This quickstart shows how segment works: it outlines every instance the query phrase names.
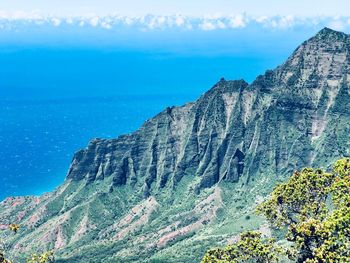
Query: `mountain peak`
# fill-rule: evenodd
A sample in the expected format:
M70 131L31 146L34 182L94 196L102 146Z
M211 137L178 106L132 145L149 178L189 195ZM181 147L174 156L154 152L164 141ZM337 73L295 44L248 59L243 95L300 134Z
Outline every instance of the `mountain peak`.
M315 38L322 40L330 39L335 40L340 40L345 39L349 36L348 35L342 32L341 32L328 28L329 27L325 27L316 34Z

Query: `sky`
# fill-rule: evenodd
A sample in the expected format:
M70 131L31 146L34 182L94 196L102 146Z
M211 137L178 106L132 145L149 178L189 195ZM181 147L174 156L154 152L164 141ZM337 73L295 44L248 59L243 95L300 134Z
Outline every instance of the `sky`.
M139 15L152 14L163 15L178 14L196 16L206 14L214 14L247 13L251 15L266 15L270 16L279 15L316 16L324 15L327 16L345 16L349 14L349 0L335 0L331 1L325 0L262 0L218 0L214 1L210 0L132 0L125 1L121 0L49 0L1 0L0 11L13 13L21 11L28 12L39 12L41 13L62 16L71 15L86 15L91 14L106 15L112 13L117 13L125 15Z

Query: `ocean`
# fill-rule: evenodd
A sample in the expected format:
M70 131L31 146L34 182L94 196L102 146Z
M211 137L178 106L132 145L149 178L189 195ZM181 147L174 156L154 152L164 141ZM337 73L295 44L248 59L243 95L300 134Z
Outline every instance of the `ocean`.
M86 146L90 140L97 137L104 138L114 138L120 135L134 131L146 120L162 110L168 105L179 105L191 98L186 97L166 95L140 96L132 96L101 97L87 98L61 99L52 100L46 99L34 100L0 101L0 153L0 199L14 195L38 194L51 190L63 182L73 155L75 151Z

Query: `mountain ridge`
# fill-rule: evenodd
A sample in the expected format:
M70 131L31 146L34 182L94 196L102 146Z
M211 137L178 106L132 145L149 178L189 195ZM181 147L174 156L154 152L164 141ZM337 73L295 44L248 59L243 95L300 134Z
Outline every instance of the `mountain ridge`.
M266 196L277 182L282 181L294 170L306 166L327 167L333 160L350 154L350 44L349 35L324 28L318 34L301 44L282 65L259 76L250 84L242 80L228 81L222 79L196 101L179 107L169 107L143 124L136 132L113 139L93 139L88 146L75 154L64 184L55 191L38 198L27 197L10 198L0 203L4 213L0 216L1 222L19 221L24 227L21 237L15 237L11 240L13 247L20 251L42 247L54 248L58 253L60 262L97 262L88 258L100 260L102 250L104 262L120 261L125 262L197 262L208 246L224 244L234 238L237 233L246 228L262 228L268 234L261 219L253 215L254 206Z

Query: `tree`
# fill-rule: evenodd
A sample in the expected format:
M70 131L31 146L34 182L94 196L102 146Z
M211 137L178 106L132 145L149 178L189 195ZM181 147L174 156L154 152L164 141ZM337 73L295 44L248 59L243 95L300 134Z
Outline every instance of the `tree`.
M222 249L219 248L210 250L206 253L201 263L228 263L251 262L261 263L268 262L273 263L278 261L278 257L286 255L286 251L276 244L274 239L263 239L261 233L254 231L248 231L240 235L240 240L232 245L228 245L226 248Z
M5 258L5 253L1 248L0 253L0 263L12 263L12 262Z
M287 228L287 232L286 239L294 243L296 250L297 262L349 262L350 256L350 159L341 159L335 163L333 170L330 174L319 169L316 170L307 168L293 174L289 181L276 187L270 198L257 209L261 214L265 215L270 224L278 228Z
M350 262L350 158L345 158L336 162L332 171L328 173L320 169L303 168L300 172L295 172L288 181L277 186L265 202L262 203L257 209L258 213L265 216L272 227L279 229L285 229L287 233L285 239L290 242L293 253L288 252L289 257L293 259L297 262L314 263L332 262L337 263ZM205 262L242 262L237 260L237 254L232 254L231 260L221 261L217 258L214 260ZM261 261L253 261L256 262L274 262L266 258ZM216 254L221 256L222 250Z

